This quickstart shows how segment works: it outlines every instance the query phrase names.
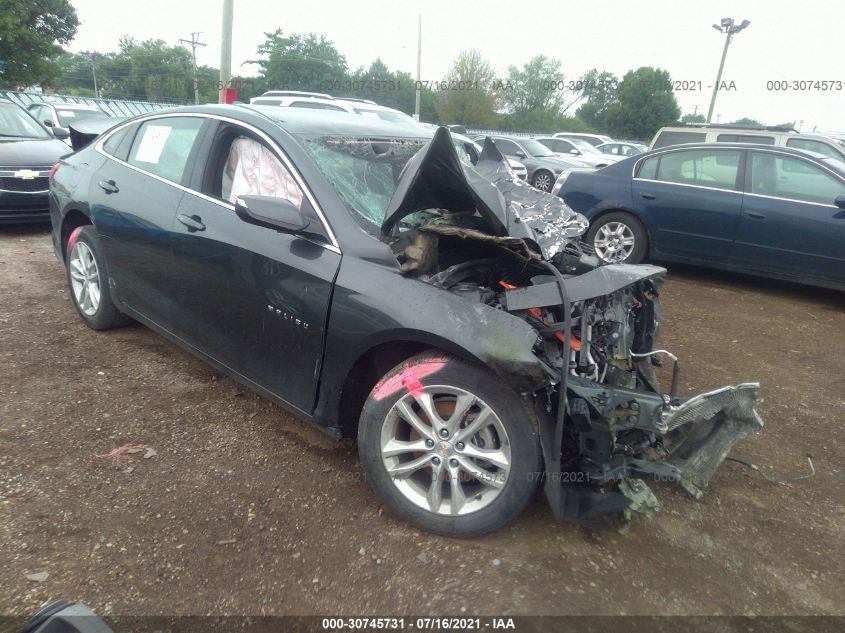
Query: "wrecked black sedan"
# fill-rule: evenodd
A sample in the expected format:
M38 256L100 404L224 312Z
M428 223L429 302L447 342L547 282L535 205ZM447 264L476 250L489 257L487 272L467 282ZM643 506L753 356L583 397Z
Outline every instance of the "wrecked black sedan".
M87 326L102 330L138 320L236 379L337 437L357 437L362 463L371 484L396 515L421 528L457 537L494 531L519 515L540 482L559 520L624 522L658 507L645 481L655 478L676 481L697 496L736 440L761 430L755 383L724 387L690 398L678 398L678 360L655 346L661 317L658 295L665 270L654 266L602 265L578 243L588 222L557 199L520 182L489 140L472 166L461 162L445 127L434 134L351 115L250 106L206 106L165 111L122 122L58 165L51 179L51 210L55 251L65 266L75 308ZM653 368L657 359L676 362L669 390L660 388Z

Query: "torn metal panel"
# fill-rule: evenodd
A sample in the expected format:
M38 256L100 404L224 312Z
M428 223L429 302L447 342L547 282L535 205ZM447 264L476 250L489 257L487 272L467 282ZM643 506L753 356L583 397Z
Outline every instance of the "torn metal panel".
M515 176L507 161L490 138L487 137L475 169L492 182L503 195L512 213L522 222L528 225L534 233L534 239L539 246L545 258L549 260L562 251L568 242L584 234L590 225L586 217L568 207L560 197L536 189Z
M115 126L120 122L124 121L126 117L94 117L71 122L68 126L72 148L77 151L88 145L101 134Z
M445 209L451 214L473 214L477 211L485 222L485 227L489 233L499 236L506 235L508 222L506 204L501 194L491 183L460 161L447 128L440 127L430 142L412 157L405 166L388 207L381 227L384 234L390 234L401 220L414 213L427 210Z
M664 441L664 446L668 454L667 462L679 468L682 473L681 485L697 498L701 495L700 489L706 487L719 465L728 455L734 444L741 439L762 432L763 421L755 410L759 385L755 383L747 383L726 387L690 398L666 414L664 418L668 428Z
M431 214L449 215L456 220L462 215L478 214L482 220L482 229L492 235L524 239L537 246L545 259L550 260L564 249L568 243L582 235L589 226L586 218L570 209L559 197L537 190L516 178L506 160L489 138L475 168L460 161L448 130L440 127L432 140L407 163L399 180L382 224L382 234L393 234L400 221L425 210ZM413 223L421 226L425 220Z

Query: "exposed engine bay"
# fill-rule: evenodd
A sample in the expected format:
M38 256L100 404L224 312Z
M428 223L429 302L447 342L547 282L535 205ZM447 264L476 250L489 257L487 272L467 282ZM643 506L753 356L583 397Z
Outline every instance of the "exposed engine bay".
M381 229L404 274L491 309L503 311L529 324L538 333L532 350L549 380L524 398L531 398L537 413L546 468L544 487L557 519L592 524L604 521L625 524L637 513L648 516L660 507L646 480L675 481L697 498L738 439L760 432L763 424L756 410L758 383L747 383L722 388L690 398L678 397L680 370L677 357L656 347L662 316L659 293L666 269L649 265L603 264L577 240L589 227L586 218L568 208L560 198L541 192L518 180L489 138L475 166L461 164L446 128L440 128L431 142L407 163ZM672 379L668 390L661 390L654 368L672 361Z

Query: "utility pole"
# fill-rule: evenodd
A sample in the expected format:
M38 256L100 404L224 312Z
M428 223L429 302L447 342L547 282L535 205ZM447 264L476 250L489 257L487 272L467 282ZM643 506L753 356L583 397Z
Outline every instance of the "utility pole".
M231 58L232 38L233 16L233 0L223 0L222 30L221 43L220 80L220 85L219 102L224 103L224 90L229 87L231 80Z
M416 79L415 104L415 118L419 123L420 119L421 93L421 18L421 14L418 14L418 44L417 67Z
M96 72L96 66L95 62L96 56L96 52L91 53L91 58L93 78L95 98L99 98L99 93Z
M194 102L195 104L199 104L198 82L197 75L196 50L196 46L206 46L206 44L198 41L198 37L202 32L197 32L195 33L191 33L191 40L180 39L179 41L191 45L192 52L193 74L193 80Z
M725 18L721 20L720 25L713 24L712 27L722 33L726 33L726 38L717 75L716 81L714 85L707 117L707 123L711 122L712 116L726 58L727 52L733 36L747 27L751 23L747 20L744 20L737 26L733 18Z

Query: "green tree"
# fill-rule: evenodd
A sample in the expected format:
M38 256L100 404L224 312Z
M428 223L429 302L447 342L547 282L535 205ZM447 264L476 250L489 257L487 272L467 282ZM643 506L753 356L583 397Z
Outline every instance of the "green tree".
M0 85L7 88L22 88L38 83L47 83L61 72L55 60L62 51L61 44L67 44L74 37L79 23L75 9L68 0L3 0L0 6Z
M732 124L745 126L747 125L762 126L763 124L759 121L753 118L743 117L732 122Z
M576 116L569 116L559 112L535 109L525 113L515 113L505 114L501 116L499 124L500 129L516 132L537 133L546 134L565 131L572 132L592 132L596 131Z
M686 114L681 117L680 122L683 123L691 123L695 124L700 123L706 123L706 117L702 114L695 113L697 114Z
M445 88L438 91L434 98L434 104L440 120L447 123L456 123L470 127L487 128L495 126L497 119L496 109L497 101L493 86L495 74L490 64L478 50L470 49L461 52L444 78Z
M504 89L501 96L506 110L511 113L525 113L536 110L557 111L566 111L573 101L566 99L565 75L562 71L560 61L541 55L537 55L524 65L521 69L514 66L508 68L507 80L508 84Z
M607 110L606 120L608 133L618 138L649 139L661 127L674 124L680 118L680 109L671 88L671 78L668 71L651 67L642 67L627 72L618 86L617 99Z
M281 28L272 33L265 33L266 40L258 48L258 53L263 59L249 61L260 66L260 74L268 89L330 92L347 78L347 60L325 36L312 33L284 35Z
M332 92L333 96L368 99L387 107L392 107L412 116L415 110L415 81L408 72L392 71L378 58L372 62L368 68L360 67L350 74L347 80L336 93ZM422 121L433 121L437 118L434 107L434 94L424 90L421 94L420 117Z
M576 116L582 120L589 126L599 130L605 130L606 126L605 119L608 109L616 101L616 92L619 81L617 77L608 71L598 71L598 69L591 69L581 76L576 84L576 88L580 88L580 96L583 102L576 111Z
M95 96L94 89L92 66L92 57L96 60L96 53L88 51L77 53L63 51L56 59L56 63L61 72L47 84L48 88L61 93L82 96Z

